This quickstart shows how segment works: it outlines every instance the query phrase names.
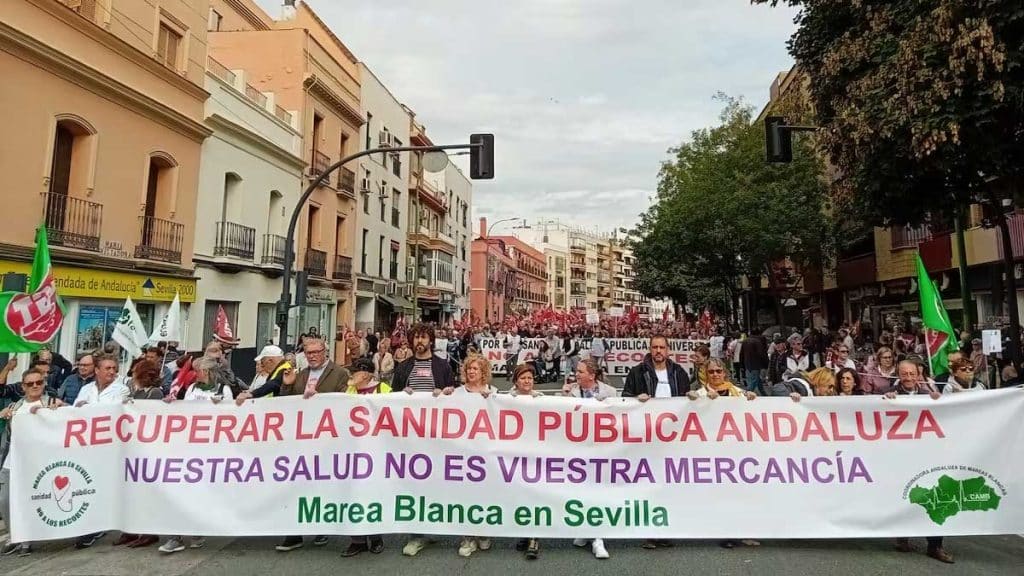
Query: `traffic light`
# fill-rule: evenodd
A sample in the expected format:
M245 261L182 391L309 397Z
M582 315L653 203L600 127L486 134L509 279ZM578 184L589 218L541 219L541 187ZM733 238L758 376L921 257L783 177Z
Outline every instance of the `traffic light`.
M779 116L767 116L764 121L765 128L766 160L769 163L790 163L793 157L792 148L792 132L786 125L786 118Z
M474 180L494 178L494 134L472 134L470 138L470 143L472 146L470 153L470 178Z

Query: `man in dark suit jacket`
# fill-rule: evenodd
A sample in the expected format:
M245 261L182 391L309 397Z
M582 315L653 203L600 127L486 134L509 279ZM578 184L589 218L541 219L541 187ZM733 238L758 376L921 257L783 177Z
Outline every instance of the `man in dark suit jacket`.
M327 357L326 343L322 340L313 338L304 340L304 351L309 365L299 372L293 384L282 384L281 395L302 395L308 398L314 394L321 393L346 392L350 375L348 370L336 364Z

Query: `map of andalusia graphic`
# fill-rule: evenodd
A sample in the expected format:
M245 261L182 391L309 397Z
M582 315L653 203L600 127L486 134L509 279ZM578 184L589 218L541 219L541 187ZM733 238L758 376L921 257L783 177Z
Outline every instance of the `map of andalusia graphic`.
M909 501L923 507L932 521L939 525L943 524L951 517L961 512L972 511L988 511L998 509L1001 499L994 489L988 485L982 476L960 480L954 479L947 475L942 475L934 487L927 488L918 485L910 490Z

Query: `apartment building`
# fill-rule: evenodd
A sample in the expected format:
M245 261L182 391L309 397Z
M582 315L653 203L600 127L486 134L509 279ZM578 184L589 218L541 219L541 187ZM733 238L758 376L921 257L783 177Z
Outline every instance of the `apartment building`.
M200 285L197 310L189 315L188 350L199 350L211 339L218 310L223 309L240 343L233 353L237 369L248 373L257 351L269 342L277 343L276 306L282 287L285 239L290 211L298 202L306 162L302 157L302 137L296 117L277 103L276 95L250 89L251 79L245 70L230 70L211 57L208 61L206 89L210 96L206 103L206 124L214 134L203 143L195 227L194 260ZM300 332L297 316L289 328L291 335Z
M413 313L412 302L406 297L407 249L406 238L409 221L408 183L409 179L409 153L375 154L361 159L357 173L360 210L357 215L355 278L355 326L359 329L391 329L400 318ZM399 147L409 144L410 121L408 112L365 64L360 63L361 89L361 104L366 119L361 136L364 148Z
M280 19L274 20L249 0L213 0L209 18L210 55L230 70L245 70L250 78L246 91L275 94L276 104L293 115L303 136L302 158L308 163L302 183L304 187L315 181L336 161L363 148L362 127L366 121L360 109L361 77L357 58L304 2L285 10ZM333 344L336 358L343 358L341 339L343 331L354 327L353 266L357 209L356 172L354 166L339 169L318 185L302 211L296 241L296 269L305 271L309 278L306 305L292 310L300 333L315 328Z
M567 254L567 267L561 269L567 282L566 303L565 307L571 310L591 310L606 311L612 307L612 279L613 261L611 236L591 229L569 225L553 220L544 220L528 228L517 229L514 235L536 249L554 258ZM549 302L557 303L558 268L556 260L555 271L555 291L549 290Z
M108 341L126 296L135 299L147 330L178 292L188 315L197 290L193 269L193 244L201 148L212 131L204 122L208 0L97 0L7 0L0 3L0 67L5 73L5 89L0 91L0 118L11 137L0 140L0 167L8 190L5 208L11 215L0 233L0 267L4 289L23 289L33 253L35 228L43 224L48 230L55 277L69 309L55 346L66 358L95 348Z

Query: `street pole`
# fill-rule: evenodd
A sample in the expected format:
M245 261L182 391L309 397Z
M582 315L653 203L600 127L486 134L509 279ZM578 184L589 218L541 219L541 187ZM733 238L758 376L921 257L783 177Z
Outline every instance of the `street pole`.
M279 329L279 346L283 349L287 349L288 337L288 315L292 306L291 297L291 280L295 258L294 249L294 240L299 217L302 209L315 189L328 180L329 176L339 168L350 161L369 155L381 153L387 154L401 152L425 152L480 148L480 144L458 144L456 145L428 146L412 146L377 148L361 151L343 158L332 164L307 186L292 212L286 237L282 281L282 290L280 299L277 306L277 322Z
M1019 317L1012 241L1006 215L997 203L995 211L997 222L1001 234L1003 258L1003 270L1005 278L1005 287L1008 317L1008 327L1010 342L1010 359L1015 369L1019 372L1021 365L1020 361L1021 347Z
M967 266L963 220L963 211L962 207L958 206L954 220L960 281L960 286L962 305L962 320L963 330L971 332L972 323L971 322L970 297L967 284Z

